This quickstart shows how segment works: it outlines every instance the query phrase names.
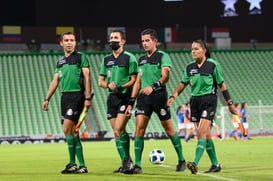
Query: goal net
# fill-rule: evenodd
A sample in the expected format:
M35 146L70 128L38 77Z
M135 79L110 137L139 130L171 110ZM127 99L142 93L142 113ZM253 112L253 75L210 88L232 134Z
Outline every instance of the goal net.
M258 106L248 106L247 108L247 112L249 116L249 121L248 119L249 127L249 132L250 136L253 135L273 135L273 106L263 105L262 106L261 101ZM218 124L221 130L222 137L226 137L228 133L234 129L232 122L232 118L227 106L222 106L220 110L220 115L216 116L216 121Z

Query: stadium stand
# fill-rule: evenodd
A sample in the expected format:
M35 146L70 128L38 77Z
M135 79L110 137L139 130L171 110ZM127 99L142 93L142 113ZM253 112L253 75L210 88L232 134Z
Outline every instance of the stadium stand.
M50 101L49 111L45 113L42 109L42 104L55 70L55 63L62 53L11 53L9 54L0 54L0 81L1 85L0 116L1 121L0 136L20 136L35 135L62 134L61 118L60 113L60 100L61 93L59 87ZM247 102L250 107L253 106L249 113L254 121L250 123L250 130L254 128L257 129L273 130L273 125L271 121L273 114L271 109L263 109L268 111L262 115L262 126L260 115L255 112L255 107L261 104L265 106L272 106L273 95L272 92L272 81L273 73L271 64L273 59L273 49L253 49L251 50L216 50L212 51L212 58L219 62L223 70L226 83L235 102ZM95 95L93 102L94 111L95 115L89 111L89 117L88 121L91 121L92 130L96 132L102 130L113 133L109 122L106 118L106 105L107 91L98 87L98 81L100 65L103 58L108 52L98 52L96 53L87 53L91 67L91 78L93 91ZM183 71L186 64L192 61L190 51L182 51L169 51L173 64L171 75L168 85L169 94L171 94L182 78ZM188 101L190 96L190 90L188 86L183 93L174 103L171 108L174 128L178 127L175 112L177 106ZM164 132L161 126L157 116L153 114L146 132ZM134 134L135 128L135 120L133 115L128 124L127 131ZM226 130L232 129L232 124L227 115L225 126ZM142 55L141 51L134 52L137 58ZM81 131L87 128L83 123ZM222 108L221 101L218 109ZM95 122L98 121L99 125Z

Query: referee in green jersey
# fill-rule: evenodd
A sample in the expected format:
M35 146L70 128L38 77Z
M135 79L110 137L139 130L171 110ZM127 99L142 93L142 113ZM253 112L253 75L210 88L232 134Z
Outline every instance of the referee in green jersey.
M91 81L90 76L89 63L85 54L75 51L76 43L75 35L70 32L66 32L61 35L61 39L60 44L63 48L65 55L58 60L56 69L54 77L50 85L47 95L43 104L43 110L47 111L49 102L51 97L54 93L60 82L62 91L61 102L61 109L63 129L65 136L68 148L69 154L69 162L61 173L65 174L70 173L88 173L87 168L85 165L84 157L83 156L82 145L78 134L74 133L75 126L84 107L89 108L91 105ZM75 159L75 154L79 162L79 167L76 166Z
M221 92L229 107L229 111L233 114L235 114L235 108L229 94L224 81L222 71L219 64L217 62L210 58L210 52L206 42L202 40L196 40L192 42L191 52L192 56L195 61L192 62L187 65L184 71L184 74L180 83L175 90L172 96L170 96L168 102L169 106L174 100L184 89L188 84L191 86L191 96L190 103L191 115L191 119L195 124L197 128L198 141L195 152L195 157L193 162L188 162L187 166L190 170L192 174L196 174L198 170L198 164L203 154L205 149L211 161L212 165L206 173L215 172L221 172L221 167L217 159L215 149L213 142L211 138L211 134L210 129L216 113L217 103L217 87L219 86Z
M136 81L133 87L132 94L130 100L130 104L126 111L126 115L130 116L132 108L134 104L135 99L137 98L137 102L135 110L136 122L135 142L134 146L135 152L135 164L134 169L126 173L131 174L138 174L142 173L141 162L142 153L144 148L144 135L151 116L154 111L156 113L166 133L171 140L173 146L176 151L178 158L178 164L175 171L185 171L186 163L182 153L182 145L179 137L177 133L174 129L172 124L170 111L167 105L167 98L168 100L166 85L168 81L171 67L171 61L169 55L163 51L157 50L157 32L152 29L146 29L141 33L142 45L147 54L139 58L138 69L138 73Z
M132 169L133 165L130 155L130 139L129 135L126 130L126 126L129 119L129 117L125 116L125 111L127 107L130 97L133 84L135 83L137 71L137 61L134 55L126 51L125 52L123 47L126 41L126 36L125 32L118 30L113 30L110 35L110 46L112 50L112 53L104 58L101 64L99 80L99 86L110 91L107 100L107 119L110 120L111 126L113 130L115 138L117 150L122 161L122 166L115 170L114 169L114 173L123 172Z

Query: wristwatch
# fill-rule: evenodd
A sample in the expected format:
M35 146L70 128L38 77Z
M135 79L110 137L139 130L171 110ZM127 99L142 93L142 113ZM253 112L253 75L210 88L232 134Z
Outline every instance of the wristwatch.
M233 105L233 101L232 100L227 103L229 106Z

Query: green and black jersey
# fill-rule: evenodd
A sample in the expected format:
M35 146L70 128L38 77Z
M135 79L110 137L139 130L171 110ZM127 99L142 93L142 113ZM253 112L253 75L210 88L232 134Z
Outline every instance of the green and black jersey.
M57 63L57 67L55 71L57 73L58 73L61 85L62 92L75 92L84 91L84 79L82 71L83 66L84 67L89 67L89 63L87 59L86 55L80 52L74 52L68 57L63 56L59 59Z
M123 51L116 59L112 54L105 57L102 62L100 72L100 76L102 76L106 77L106 82L115 82L116 86L120 86L130 81L131 75L136 74L137 74L137 61L134 55L126 51ZM128 92L127 91L127 89L122 89L122 93ZM111 92L110 88L109 91Z
M188 85L188 83L191 87L191 95L194 96L199 96L211 94L216 94L217 92L217 85L220 85L224 82L223 75L220 65L215 61L209 58L207 59L206 59L202 66L200 68L198 67L196 62L195 61L188 64L185 69L184 74L181 81L183 84Z
M171 60L168 54L160 50L157 50L157 51L153 53L151 57L149 57L146 55L143 56L139 58L138 70L141 80L141 89L140 91L144 88L151 85L156 82L161 78L161 71L163 67L170 67L171 69L172 63L171 65ZM163 88L159 86L158 90Z

